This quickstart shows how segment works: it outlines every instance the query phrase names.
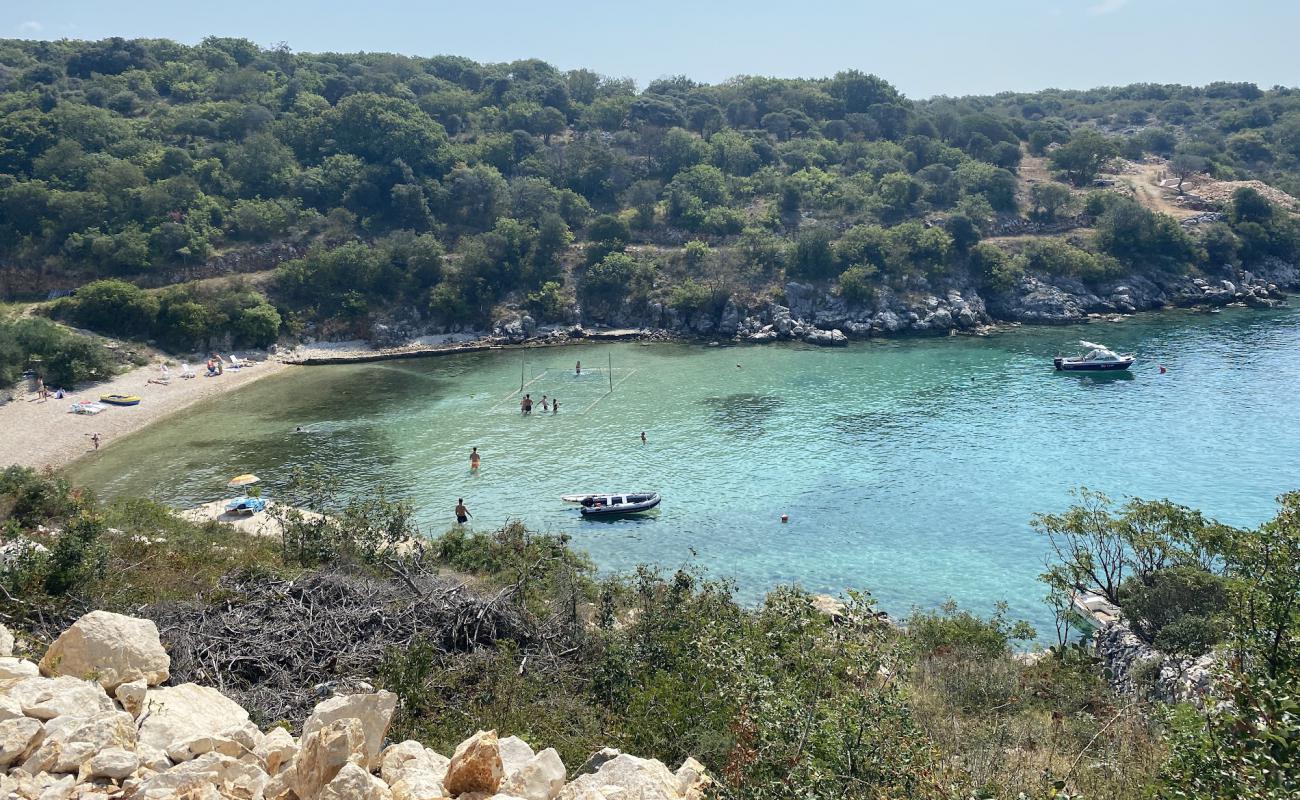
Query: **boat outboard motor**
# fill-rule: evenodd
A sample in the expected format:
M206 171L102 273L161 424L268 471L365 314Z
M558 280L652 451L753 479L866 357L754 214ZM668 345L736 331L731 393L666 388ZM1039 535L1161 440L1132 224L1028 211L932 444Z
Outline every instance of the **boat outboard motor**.
M582 506L590 508L594 506L596 502L595 497L589 496L584 498L580 501Z

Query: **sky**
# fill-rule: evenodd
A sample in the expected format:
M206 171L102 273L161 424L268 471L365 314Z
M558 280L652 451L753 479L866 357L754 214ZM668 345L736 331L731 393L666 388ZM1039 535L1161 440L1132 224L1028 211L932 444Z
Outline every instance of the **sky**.
M167 0L0 0L0 38L95 39L109 36L169 38L192 44L209 35L245 37L266 47L284 41L295 51L382 51L424 56L453 53L488 63L538 57L562 69L585 67L615 77L632 77L641 88L656 78L678 74L712 84L742 74L820 78L851 67L882 76L912 98L1153 82L1201 85L1215 80L1252 81L1263 87L1300 85L1300 57L1293 42L1300 27L1300 0L788 0L784 2L721 0L656 0L648 2L561 0Z

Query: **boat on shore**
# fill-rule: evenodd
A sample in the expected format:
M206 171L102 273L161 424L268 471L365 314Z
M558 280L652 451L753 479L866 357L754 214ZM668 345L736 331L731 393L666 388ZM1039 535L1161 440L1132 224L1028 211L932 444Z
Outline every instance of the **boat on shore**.
M584 496L578 501L581 505L580 512L583 517L609 517L635 514L648 511L658 506L661 501L660 494L653 492L641 493L597 494Z
M1129 369L1136 360L1133 354L1118 354L1104 345L1081 340L1080 345L1087 351L1080 357L1065 357L1057 356L1052 360L1057 371L1116 371Z
M138 405L141 401L141 397L134 395L112 394L100 395L99 402L119 406L131 406Z

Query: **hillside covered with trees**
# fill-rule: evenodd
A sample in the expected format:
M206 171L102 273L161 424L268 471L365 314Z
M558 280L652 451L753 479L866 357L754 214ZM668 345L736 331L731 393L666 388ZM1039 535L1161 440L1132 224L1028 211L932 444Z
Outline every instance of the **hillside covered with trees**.
M485 65L453 56L420 58L383 54L307 54L214 36L193 47L165 40L0 41L0 259L5 299L33 299L109 279L51 312L86 328L192 349L214 336L253 347L308 328L321 336L367 334L376 320L394 314L427 327L484 328L509 311L543 322L616 321L653 303L686 317L704 310L716 315L733 296L782 300L786 281L810 282L854 307L908 292L1015 291L1027 273L1093 282L1145 274L1180 275L1300 259L1300 230L1294 216L1253 189L1238 190L1221 221L1188 228L1122 189L1093 182L1116 159L1164 158L1170 175L1258 181L1300 195L1300 91L1224 82L1200 88L1158 85L913 101L882 79L852 69L824 79L738 78L713 86L674 76L645 86L583 70L562 71L537 60ZM215 260L257 279L218 287L182 285ZM1028 178L1030 161L1051 177Z

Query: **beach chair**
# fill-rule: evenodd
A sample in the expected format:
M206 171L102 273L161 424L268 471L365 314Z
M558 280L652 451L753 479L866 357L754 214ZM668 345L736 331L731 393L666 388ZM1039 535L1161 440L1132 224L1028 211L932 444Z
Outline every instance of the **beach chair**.
M196 377L194 370L188 363L182 364L180 374L182 379L190 379Z

